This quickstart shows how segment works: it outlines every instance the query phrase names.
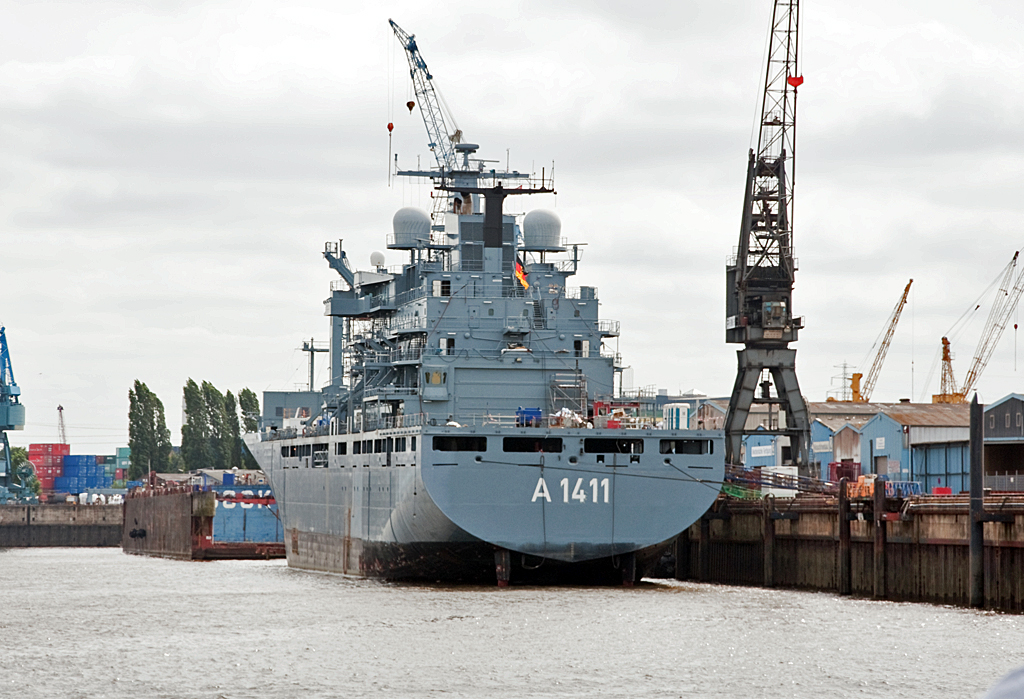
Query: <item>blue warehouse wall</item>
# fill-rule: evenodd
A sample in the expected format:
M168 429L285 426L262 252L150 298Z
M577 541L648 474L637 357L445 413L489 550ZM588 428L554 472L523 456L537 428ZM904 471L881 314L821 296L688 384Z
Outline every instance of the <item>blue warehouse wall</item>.
M832 438L834 434L833 429L816 420L811 422L811 452L810 461L818 465L820 469L816 477L824 479L828 477L828 464L834 461L833 457ZM822 448L826 444L830 445L827 450ZM815 448L816 444L820 448Z
M744 442L746 447L745 454L745 461L744 466L747 468L752 468L778 465L778 449L776 443L777 437L770 435L749 435L744 438ZM756 448L757 452L770 450L770 454L762 456L752 456Z
M861 451L862 473L878 473L876 466L879 457L885 456L891 462L899 462L899 480L910 480L911 465L910 452L902 425L884 413L879 413L866 423L861 431ZM887 472L883 466L883 473Z
M949 443L918 445L913 448L914 479L921 482L924 492L931 493L935 487L949 487L956 494L969 489L969 442L955 442Z

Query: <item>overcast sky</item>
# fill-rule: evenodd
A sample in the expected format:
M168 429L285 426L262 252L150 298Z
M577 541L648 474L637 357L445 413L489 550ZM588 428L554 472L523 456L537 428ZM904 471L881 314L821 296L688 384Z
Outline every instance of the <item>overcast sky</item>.
M747 150L751 143L771 1L484 3L472 2L130 2L0 3L0 213L2 220L0 310L28 417L26 431L10 435L15 446L56 440L57 405L62 403L74 453L108 453L127 442L127 393L134 379L145 381L164 401L174 444L180 443L181 388L189 376L227 390L294 389L306 380L303 338L328 339L322 303L335 276L320 255L325 241L342 238L354 264L366 268L371 251L382 250L394 210L404 205L428 206L428 190L410 182L388 187L388 120L395 122L394 148L403 167L429 162L422 120L404 108L410 89L403 55L386 21L390 16L415 36L467 140L482 144L481 154L524 170L555 165L558 196L534 197L519 206L557 209L569 240L589 242L577 283L599 287L603 317L622 320L620 347L635 384L728 395L735 375L735 346L724 344L724 265L738 238ZM1017 2L804 0L802 22L795 241L799 265L793 310L807 319L797 352L801 389L810 400L823 400L842 361L865 370L871 349L909 277L914 288L873 397L884 402L938 391L937 349L944 335L1024 243L1018 210L1024 178L1024 96L1021 89L1024 5ZM1015 315L977 388L985 402L1024 388L1024 347L1016 351ZM985 308L954 340L956 375L963 380L982 329Z

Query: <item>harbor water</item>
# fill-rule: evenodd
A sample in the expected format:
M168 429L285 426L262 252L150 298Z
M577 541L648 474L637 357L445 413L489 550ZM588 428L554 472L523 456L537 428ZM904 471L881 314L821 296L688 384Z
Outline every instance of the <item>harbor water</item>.
M1024 617L953 608L841 598L832 594L708 585L673 581L646 581L634 588L518 587L506 588L395 584L289 569L283 561L184 562L125 555L116 549L0 549L0 584L6 599L0 619L0 697L420 697L980 697L1003 673L1024 663Z

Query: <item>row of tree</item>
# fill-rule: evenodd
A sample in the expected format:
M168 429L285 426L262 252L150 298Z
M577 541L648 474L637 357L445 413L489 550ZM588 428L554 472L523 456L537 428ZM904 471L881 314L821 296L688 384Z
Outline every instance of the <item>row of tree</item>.
M258 429L259 404L255 393L246 387L241 390L237 398L229 391L223 394L206 380L199 385L190 377L184 387L184 418L180 454L173 451L162 402L145 384L137 380L129 393L129 442L131 463L128 476L132 480L139 479L150 471L163 472L189 471L201 468L227 469L234 468L259 468L241 439L241 431L254 432Z
M188 470L199 468L229 469L234 468L256 468L255 462L241 440L240 433L243 426L246 432L257 431L258 402L255 393L247 388L240 390L238 399L229 391L223 394L206 380L199 384L190 378L184 386L184 403L185 421L182 427L181 456ZM240 424L238 412L240 406L242 411L242 423Z

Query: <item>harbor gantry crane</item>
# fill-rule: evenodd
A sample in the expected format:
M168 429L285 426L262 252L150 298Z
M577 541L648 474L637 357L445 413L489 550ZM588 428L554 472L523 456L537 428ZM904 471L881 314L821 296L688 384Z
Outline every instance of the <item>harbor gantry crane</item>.
M866 380L862 383L863 373L853 373L851 379L851 402L869 402L902 312L906 304L913 279L910 279L903 292L887 323L885 332L874 359L869 368Z
M725 422L727 464L739 464L743 435L758 434L789 436L791 462L803 470L809 464L810 424L807 406L800 392L795 369L796 350L789 347L803 326L802 319L793 315L792 296L796 270L792 240L794 198L797 88L803 83L797 67L799 14L799 0L774 0L757 147L749 152L739 244L734 259L727 264L726 341L745 345L738 353L738 370ZM768 405L768 429L749 430L746 423L752 404Z
M25 408L20 402L21 389L15 381L4 327L0 325L0 450L0 496L5 494L5 489L15 490L14 476L9 443L6 432L12 430L23 430L25 423Z
M967 397L974 388L977 381L987 365L1024 290L1024 270L1019 271L1014 281L1020 251L1017 251L1002 272L997 292L984 326L969 369L963 384L958 387L952 368L952 354L950 350L950 342L947 336L942 337L942 367L940 387L940 393L933 395L932 402L959 404L967 402Z
M433 153L441 176L446 177L458 167L456 145L462 142L463 135L443 98L435 87L432 76L415 40L415 35L410 35L392 20L388 19L390 25L406 53L417 103L426 128L428 139L428 146ZM441 223L438 219L447 208L449 197L435 197L434 211L435 225ZM414 106L411 101L408 105L410 112Z

